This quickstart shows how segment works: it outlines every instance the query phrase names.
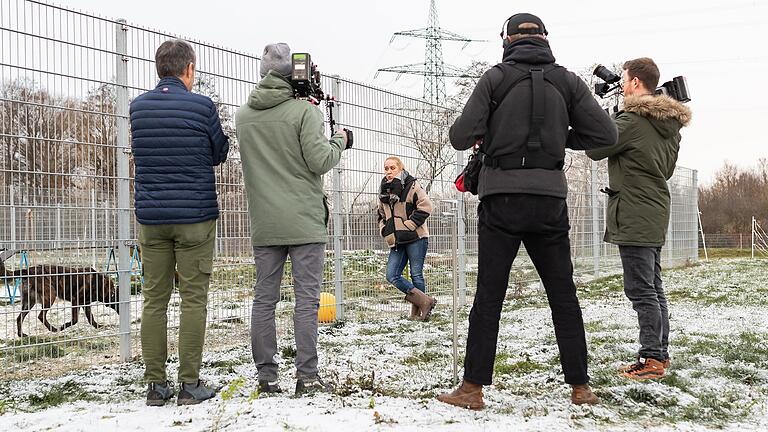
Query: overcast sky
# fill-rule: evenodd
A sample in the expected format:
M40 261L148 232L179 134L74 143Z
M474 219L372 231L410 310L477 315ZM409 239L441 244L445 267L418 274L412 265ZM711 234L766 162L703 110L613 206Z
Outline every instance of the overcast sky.
M446 62L462 68L475 59L498 63L501 55L500 28L507 17L518 12L533 12L544 21L557 62L573 71L598 63L611 64L642 56L653 57L661 68L662 82L680 74L687 78L692 98L693 122L683 133L679 164L699 171L699 182L708 182L726 160L744 167L754 165L758 158L768 157L765 128L768 123L768 109L759 95L768 65L768 51L759 42L760 30L768 28L768 1L693 0L628 2L584 1L437 1L440 27L471 38L489 40L464 48L458 43L444 43L443 50ZM399 38L390 44L392 32L426 27L430 0L391 0L376 2L345 0L309 1L305 0L248 2L236 1L197 2L173 0L135 0L120 2L106 2L99 0L65 0L57 4L111 18L125 18L131 23L259 55L267 42L286 41L294 51L309 51L321 70L417 96L422 94L421 77L404 76L395 82L395 75L382 73L374 80L376 70L382 67L423 62L424 40Z

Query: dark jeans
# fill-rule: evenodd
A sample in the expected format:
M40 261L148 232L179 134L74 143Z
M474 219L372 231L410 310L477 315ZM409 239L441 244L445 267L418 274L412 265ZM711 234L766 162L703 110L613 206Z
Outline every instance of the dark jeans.
M522 241L544 285L551 312L562 366L566 382L570 384L586 384L589 380L587 369L587 352L583 320L572 276L573 270L570 253L569 224L566 200L558 198L523 194L500 194L483 198L478 208L479 222L479 263L476 295L470 312L464 378L472 383L486 385L491 384L496 351L500 316L508 285L510 269Z
M667 300L664 293L662 284L660 256L661 247L618 246L623 266L624 282L624 290L638 316L640 334L639 338L641 346L639 356L645 358L653 358L662 361L669 358L668 348L669 344L669 320Z
M414 287L426 293L425 280L423 274L423 268L428 245L428 238L425 237L414 242L403 245L399 245L394 248L391 248L387 264L386 273L386 279L398 289L404 293L408 293ZM411 282L402 276L403 271L407 263L410 263L410 270Z

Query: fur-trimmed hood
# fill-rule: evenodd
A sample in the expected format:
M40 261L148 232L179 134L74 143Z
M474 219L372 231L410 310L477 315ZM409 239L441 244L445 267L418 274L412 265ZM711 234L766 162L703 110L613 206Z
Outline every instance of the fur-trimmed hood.
M629 96L624 99L624 111L634 113L647 118L656 130L664 137L669 137L679 132L679 129L688 125L691 119L691 109L667 95L657 95L657 96L645 95L641 96Z

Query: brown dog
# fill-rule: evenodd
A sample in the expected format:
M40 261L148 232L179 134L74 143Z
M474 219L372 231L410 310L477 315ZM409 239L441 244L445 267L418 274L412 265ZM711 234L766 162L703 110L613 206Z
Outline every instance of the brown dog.
M77 323L79 316L79 307L83 308L88 322L95 328L99 328L92 315L91 304L98 301L104 304L119 313L118 300L118 293L111 278L91 268L74 268L61 266L41 265L9 272L0 261L0 276L22 278L21 291L22 310L17 319L17 334L21 337L27 336L22 332L22 323L31 308L40 303L42 308L37 318L52 332L63 330ZM72 320L56 328L47 319L47 314L57 298L68 301L72 304Z

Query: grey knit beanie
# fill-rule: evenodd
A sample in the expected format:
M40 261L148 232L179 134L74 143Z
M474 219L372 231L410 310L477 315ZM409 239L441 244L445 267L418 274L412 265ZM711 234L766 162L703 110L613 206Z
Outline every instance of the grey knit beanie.
M260 64L260 74L262 78L264 77L272 70L285 77L291 76L292 66L291 52L288 44L280 42L282 43L269 44L265 46L262 58Z

